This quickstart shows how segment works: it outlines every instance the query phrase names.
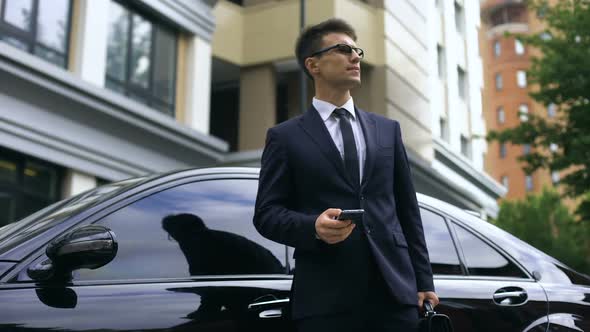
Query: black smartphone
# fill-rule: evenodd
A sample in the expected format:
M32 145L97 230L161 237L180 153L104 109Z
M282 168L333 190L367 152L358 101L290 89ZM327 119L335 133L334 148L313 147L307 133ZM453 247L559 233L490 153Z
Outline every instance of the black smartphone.
M351 220L354 222L361 221L362 217L364 213L364 209L356 209L352 210L343 210L337 219L338 220Z

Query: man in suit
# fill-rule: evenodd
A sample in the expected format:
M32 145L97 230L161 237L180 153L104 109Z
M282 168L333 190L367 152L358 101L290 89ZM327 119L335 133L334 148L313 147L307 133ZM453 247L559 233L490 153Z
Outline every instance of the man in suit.
M259 186L253 222L260 233L271 240L294 247L296 264L291 297L292 315L299 331L412 331L418 320L418 310L425 299L436 305L439 301L436 295L415 192L398 122L356 108L349 91L361 84L360 62L365 53L356 46L356 34L350 25L340 19L331 19L303 31L296 43L296 56L301 67L314 82L315 94L312 105L305 114L282 123L268 130L265 148L262 157ZM335 220L343 209L365 209L362 220L354 222Z

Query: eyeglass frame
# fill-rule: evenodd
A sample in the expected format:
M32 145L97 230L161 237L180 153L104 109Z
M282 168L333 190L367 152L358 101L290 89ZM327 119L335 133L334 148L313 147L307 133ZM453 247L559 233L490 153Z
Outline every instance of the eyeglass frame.
M343 46L350 48L350 52L345 54L347 55L351 55L353 51L362 59L364 58L364 50L360 48L346 44L342 43L339 43L319 50L315 52L308 56L309 57L314 57L320 55L333 49L336 49Z

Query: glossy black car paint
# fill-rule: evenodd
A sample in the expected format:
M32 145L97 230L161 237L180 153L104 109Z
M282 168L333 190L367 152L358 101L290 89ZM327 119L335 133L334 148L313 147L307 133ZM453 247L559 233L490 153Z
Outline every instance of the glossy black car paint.
M47 245L64 233L95 222L121 208L151 195L182 184L198 181L225 179L257 179L257 170L244 168L220 168L176 172L144 179L112 195L101 198L69 214L62 215L8 250L1 249L8 240L0 237L0 331L136 331L140 330L161 331L290 331L288 296L292 277L287 274L197 276L177 278L88 281L84 280L36 282L27 276L27 269L47 259L45 251ZM450 315L457 331L590 331L590 286L572 284L558 262L497 228L455 207L431 198L419 195L420 207L441 215L455 242L459 226L471 232L503 255L522 270L523 277L486 277L470 275L465 263L465 253L456 242L461 263L462 275L435 275L435 285L442 302L435 310ZM513 304L499 304L503 299ZM515 295L508 300L502 296Z

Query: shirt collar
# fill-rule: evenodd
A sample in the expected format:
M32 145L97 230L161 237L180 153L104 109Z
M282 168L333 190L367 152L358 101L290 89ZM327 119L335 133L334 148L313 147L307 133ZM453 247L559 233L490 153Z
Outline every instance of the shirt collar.
M346 103L339 107L329 102L324 101L313 97L312 104L319 114L324 122L328 119L334 110L338 108L343 108L347 110L351 114L354 119L356 115L355 111L353 98L351 96Z

